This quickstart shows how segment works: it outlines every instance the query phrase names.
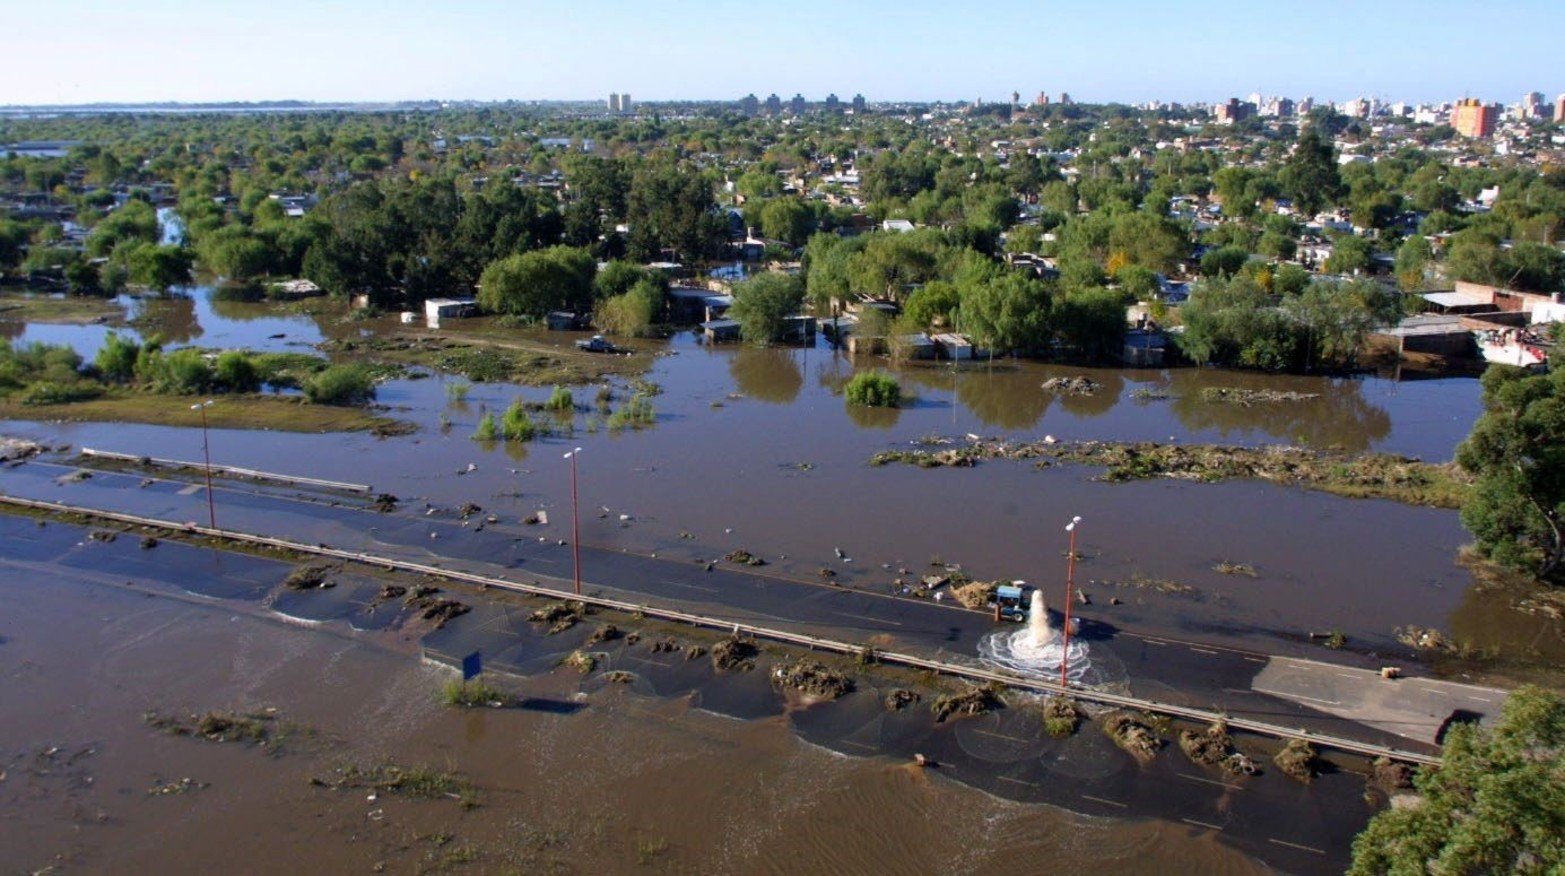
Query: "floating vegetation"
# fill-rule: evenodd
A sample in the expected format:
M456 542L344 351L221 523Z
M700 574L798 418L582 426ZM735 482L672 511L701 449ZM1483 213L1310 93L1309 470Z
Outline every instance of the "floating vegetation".
M515 701L515 697L488 683L478 679L470 680L452 679L443 686L441 700L447 705L462 707L477 707L484 706L496 708L512 705Z
M1235 563L1225 560L1212 565L1213 570L1221 574L1257 578L1258 574L1254 566L1246 563Z
M1231 387L1207 387L1200 390L1199 397L1202 401L1250 406L1257 404L1309 401L1320 397L1318 393L1303 393L1291 391L1265 390L1254 390Z
M747 671L754 668L753 658L760 652L753 643L731 636L716 644L712 649L712 664L716 670Z
M1044 731L1051 737L1062 738L1072 735L1078 727L1083 714L1079 706L1072 698L1061 695L1051 695L1045 701L1043 708Z
M311 778L311 785L338 790L353 788L365 788L415 799L434 799L449 798L457 800L467 807L476 805L475 789L471 781L453 771L442 771L423 766L405 767L393 764L384 764L370 767L348 766L338 768L327 777Z
M936 698L931 707L937 723L943 722L950 717L965 717L979 715L1003 707L1003 701L999 695L1003 687L997 682L991 682L981 686L970 686L961 692L944 694Z
M1274 762L1283 773L1301 782L1310 783L1316 775L1318 759L1318 753L1312 745L1302 739L1292 739L1274 756Z
M743 565L754 566L761 566L766 564L765 560L746 551L741 549L737 549L724 556L726 562Z
M843 673L829 668L817 661L799 660L775 668L773 672L773 682L780 686L794 689L811 696L827 699L836 699L851 691L854 686L854 682Z
M590 653L582 650L575 650L561 661L561 665L567 666L575 669L582 674L587 674L597 667L597 657Z
M556 634L565 631L584 618L587 609L583 603L574 601L560 601L547 604L531 613L528 618L530 622L550 625L549 634Z
M1147 724L1142 716L1126 711L1116 711L1104 717L1102 724L1104 732L1121 748L1140 760L1144 761L1151 760L1162 747L1162 741Z
M1081 396L1090 396L1096 394L1102 386L1099 382L1084 376L1074 376L1070 377L1055 377L1043 382L1041 388L1046 391L1064 395Z
M900 688L889 691L884 700L884 706L887 711L899 711L915 704L923 698L917 691Z

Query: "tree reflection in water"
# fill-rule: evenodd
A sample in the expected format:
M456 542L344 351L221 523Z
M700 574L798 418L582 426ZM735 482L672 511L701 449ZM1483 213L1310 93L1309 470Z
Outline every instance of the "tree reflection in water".
M794 402L803 387L804 375L792 349L777 347L760 347L745 345L729 356L729 369L739 392L747 397L770 403L785 404Z
M1192 432L1216 431L1226 438L1258 432L1285 442L1319 449L1336 448L1352 452L1365 451L1387 437L1391 430L1391 417L1385 409L1363 398L1363 382L1349 378L1292 378L1236 372L1192 369L1172 372L1170 407L1183 426ZM1317 398L1243 404L1203 399L1201 390L1214 387L1230 387L1248 390L1290 391L1317 395Z
M135 299L134 314L128 323L144 338L158 338L166 344L187 344L204 333L198 321L194 301L188 294L170 292L165 295L154 297L147 296Z

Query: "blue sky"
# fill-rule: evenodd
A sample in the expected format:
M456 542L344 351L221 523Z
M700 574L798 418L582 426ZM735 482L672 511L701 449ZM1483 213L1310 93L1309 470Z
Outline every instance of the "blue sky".
M1511 103L1533 89L1552 97L1565 90L1565 66L1558 62L1565 12L1562 0L1254 2L992 0L972 5L927 0L763 3L717 0L500 2L493 0L280 0L198 3L187 0L23 0L0 14L1 104L221 100L576 99L627 90L640 100L805 94L810 99L861 92L871 100L1005 100L1014 89L1028 99L1041 90L1089 101L1213 101L1256 92L1341 101L1361 95L1425 102L1471 96Z

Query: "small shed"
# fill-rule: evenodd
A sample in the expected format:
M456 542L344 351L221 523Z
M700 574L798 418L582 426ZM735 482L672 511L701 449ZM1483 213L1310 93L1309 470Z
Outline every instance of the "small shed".
M915 333L899 336L896 340L896 346L899 354L909 359L920 360L935 359L938 354L938 349L934 340L925 333Z
M546 325L549 330L560 331L578 330L584 328L586 320L580 315L567 311L551 311L546 316Z
M426 324L432 328L438 328L441 318L459 318L475 316L477 312L476 300L472 298L434 298L424 301Z
M1120 358L1125 365L1133 367L1161 367L1164 360L1167 341L1163 332L1155 329L1138 328L1128 330L1125 335Z
M944 358L956 361L970 360L974 358L974 347L971 341L964 336L953 333L941 333L933 336L932 340Z
M740 323L736 320L720 319L703 322L700 326L707 341L717 343L740 340L741 334Z

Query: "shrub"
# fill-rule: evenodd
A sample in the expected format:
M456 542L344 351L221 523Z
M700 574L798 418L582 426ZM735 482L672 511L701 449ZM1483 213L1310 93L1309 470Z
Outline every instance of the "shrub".
M479 441L494 441L498 436L496 421L492 413L486 412L480 419L472 438Z
M638 429L653 425L657 419L649 397L642 393L636 393L627 403L608 417L607 424L611 430L618 431L628 427Z
M901 391L900 386L894 378L884 373L875 371L857 373L847 384L845 390L847 401L852 404L874 407L895 407L900 403Z
M373 399L375 395L373 379L367 369L356 365L332 365L305 380L302 386L306 396L312 403L334 405L349 405L365 403Z
M258 391L261 382L259 370L251 356L241 351L226 351L218 356L215 365L215 381L230 392L247 393Z
M103 388L96 384L84 381L61 382L43 381L31 385L21 394L20 402L24 405L42 405L61 404L95 398L102 394Z
M214 376L212 367L199 349L185 348L166 353L155 347L144 345L138 354L135 369L137 380L153 393L196 394L208 390L213 384Z
M512 440L524 442L531 441L537 436L538 428L524 408L523 403L518 398L505 412L500 423L501 436L508 440Z
M128 382L134 375L137 358L141 347L135 341L111 331L95 357L94 364L103 379L118 383Z
M544 406L547 410L560 411L574 410L574 400L571 391L563 387L556 386Z

